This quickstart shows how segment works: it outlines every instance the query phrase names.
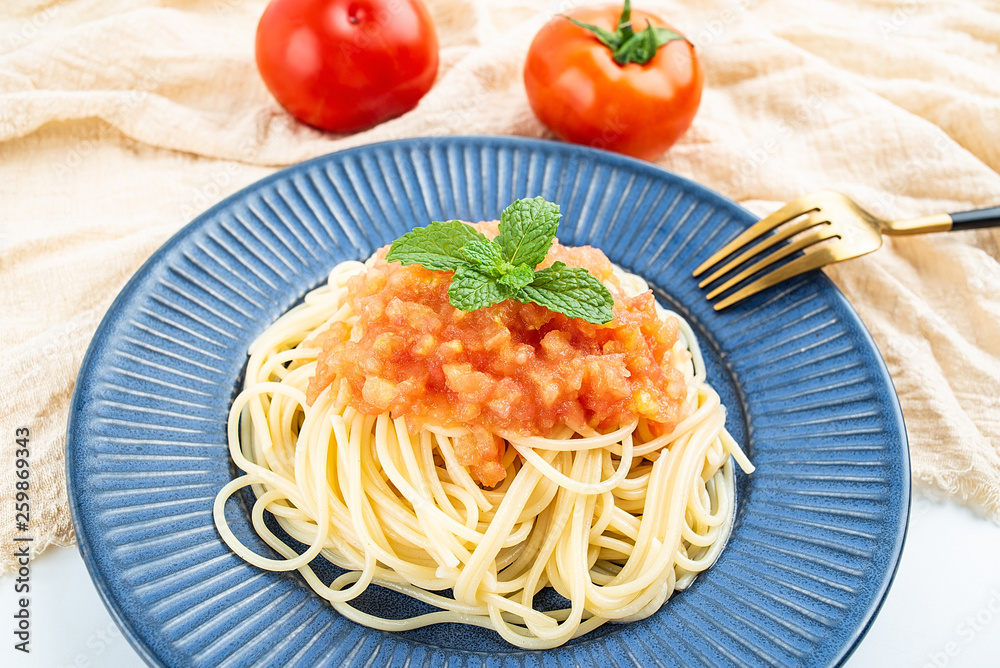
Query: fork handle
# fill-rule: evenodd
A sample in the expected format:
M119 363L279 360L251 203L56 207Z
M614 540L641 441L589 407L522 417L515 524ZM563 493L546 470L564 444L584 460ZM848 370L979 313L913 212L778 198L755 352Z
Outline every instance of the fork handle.
M1000 227L1000 207L994 207L948 214L935 214L912 219L891 221L884 224L882 232L892 235L904 235L966 230L983 228Z
M951 230L955 231L995 227L1000 226L1000 207L993 207L948 214L952 221L952 225Z

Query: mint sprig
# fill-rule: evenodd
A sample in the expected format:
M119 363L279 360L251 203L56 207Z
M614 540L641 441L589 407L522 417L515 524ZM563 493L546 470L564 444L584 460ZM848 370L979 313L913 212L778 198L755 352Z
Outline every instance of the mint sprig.
M394 241L386 257L388 262L398 261L404 265L416 264L432 270L455 272L449 290L449 301L455 308L470 312L510 299L525 303L536 303L572 318L580 318L595 324L604 324L612 319L613 297L600 281L583 268L571 268L560 262L538 271L534 270L544 259L555 237L561 215L558 206L539 197L515 201L501 213L498 236L491 241L470 226L459 221L435 222L423 228L417 228Z

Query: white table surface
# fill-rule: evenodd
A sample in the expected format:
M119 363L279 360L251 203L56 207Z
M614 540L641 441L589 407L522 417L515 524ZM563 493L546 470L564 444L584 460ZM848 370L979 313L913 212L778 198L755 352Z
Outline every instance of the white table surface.
M1000 665L1000 526L981 518L966 508L915 490L908 536L895 582L869 633L845 665L849 668L979 668ZM141 668L144 664L115 625L103 605L76 548L52 548L31 563L31 654L14 651L11 616L15 609L14 577L8 573L0 579L0 663L2 667L77 668Z

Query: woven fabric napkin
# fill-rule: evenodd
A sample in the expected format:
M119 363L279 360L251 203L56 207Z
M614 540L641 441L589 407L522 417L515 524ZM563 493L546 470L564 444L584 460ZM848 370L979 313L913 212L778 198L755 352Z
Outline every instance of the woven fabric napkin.
M435 86L414 111L366 132L345 136L324 134L295 123L271 99L255 71L252 40L264 0L6 0L0 10L0 360L0 569L11 569L14 534L15 428L30 427L33 552L74 541L66 491L64 450L67 416L75 378L93 332L120 288L149 255L180 227L210 205L279 167L342 148L407 136L480 133L549 136L528 107L521 78L526 49L543 21L574 4L491 0L428 0L441 41L441 70ZM761 215L804 193L829 188L844 192L878 215L905 217L1000 204L1000 17L992 0L822 0L804 5L792 0L643 1L639 4L666 17L698 46L707 75L701 110L688 134L656 163L726 194ZM826 270L859 312L885 358L903 405L916 480L968 501L996 520L1000 512L1000 231L976 231L889 240L878 253Z

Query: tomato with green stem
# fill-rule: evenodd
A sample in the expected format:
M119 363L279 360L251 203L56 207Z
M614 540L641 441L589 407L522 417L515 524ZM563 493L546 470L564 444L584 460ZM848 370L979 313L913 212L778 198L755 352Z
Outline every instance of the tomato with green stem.
M700 104L703 84L702 68L694 47L687 39L654 14L632 9L630 1L626 0L623 8L608 6L577 9L564 16L556 16L541 29L530 46L525 65L524 80L530 105L543 124L564 140L603 148L650 160L664 153L691 125Z

